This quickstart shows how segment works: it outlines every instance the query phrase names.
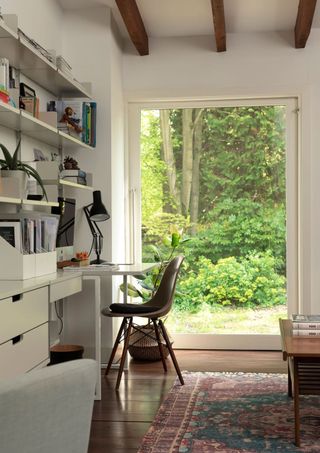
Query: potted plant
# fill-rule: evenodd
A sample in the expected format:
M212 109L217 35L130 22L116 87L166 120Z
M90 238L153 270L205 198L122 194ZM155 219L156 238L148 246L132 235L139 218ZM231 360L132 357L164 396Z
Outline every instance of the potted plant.
M36 170L29 165L25 163L18 159L18 153L20 146L20 140L12 156L6 147L2 144L0 144L0 147L3 153L3 159L0 159L1 177L12 177L17 178L20 182L20 193L22 198L25 196L27 184L27 179L29 175L34 178L40 186L45 197L47 201L48 200L45 188L42 181L40 176Z

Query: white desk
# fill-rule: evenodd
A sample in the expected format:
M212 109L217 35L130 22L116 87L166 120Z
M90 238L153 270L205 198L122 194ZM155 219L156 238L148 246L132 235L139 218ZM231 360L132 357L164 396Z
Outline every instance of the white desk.
M65 275L82 275L83 280L94 280L95 320L95 360L97 361L100 372L98 375L98 379L96 391L96 399L101 400L101 312L101 277L116 276L123 276L123 281L125 289L124 294L124 303L127 303L127 299L128 295L127 290L128 276L143 274L148 272L158 265L156 263L140 263L136 264L119 265L119 268L113 269L107 266L81 267L77 267L63 271Z

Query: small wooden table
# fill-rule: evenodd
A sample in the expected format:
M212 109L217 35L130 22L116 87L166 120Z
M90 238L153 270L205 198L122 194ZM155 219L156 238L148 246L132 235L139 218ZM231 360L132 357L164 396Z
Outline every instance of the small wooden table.
M295 442L296 446L300 447L300 427L299 404L299 395L320 395L320 337L292 336L292 321L287 319L279 319L282 343L283 360L288 360L288 395L294 398L295 434Z

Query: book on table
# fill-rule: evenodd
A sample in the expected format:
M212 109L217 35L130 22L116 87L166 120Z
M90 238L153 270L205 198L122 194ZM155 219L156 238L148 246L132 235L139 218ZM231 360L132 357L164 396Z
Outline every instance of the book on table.
M319 330L319 335L320 333L320 315L311 315L295 314L293 315L292 316L292 323L293 331L299 331L297 330L306 331L310 330L311 332ZM293 334L298 335L298 332ZM301 332L300 335L302 335Z
M292 335L295 336L301 336L316 337L320 337L320 329L293 329L292 331Z

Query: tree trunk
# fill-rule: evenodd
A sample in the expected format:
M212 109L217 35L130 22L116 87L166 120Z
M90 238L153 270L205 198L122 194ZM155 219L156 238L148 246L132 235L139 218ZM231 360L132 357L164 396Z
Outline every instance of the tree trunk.
M190 202L192 179L193 157L193 124L192 117L193 109L183 109L182 115L183 137L183 149L182 172L182 189L181 196L182 212L184 215L188 215L190 207Z
M191 201L190 210L191 230L191 234L194 236L197 232L197 225L199 213L199 209L200 175L200 164L202 145L202 136L203 120L202 115L203 109L196 109L195 114L194 130L193 151L193 161L192 178Z
M176 185L176 168L175 161L172 144L171 136L171 132L169 118L169 110L160 109L160 123L162 142L163 154L163 158L166 164L166 170L170 197L175 201L178 213L181 211L180 200L180 194L178 189Z

